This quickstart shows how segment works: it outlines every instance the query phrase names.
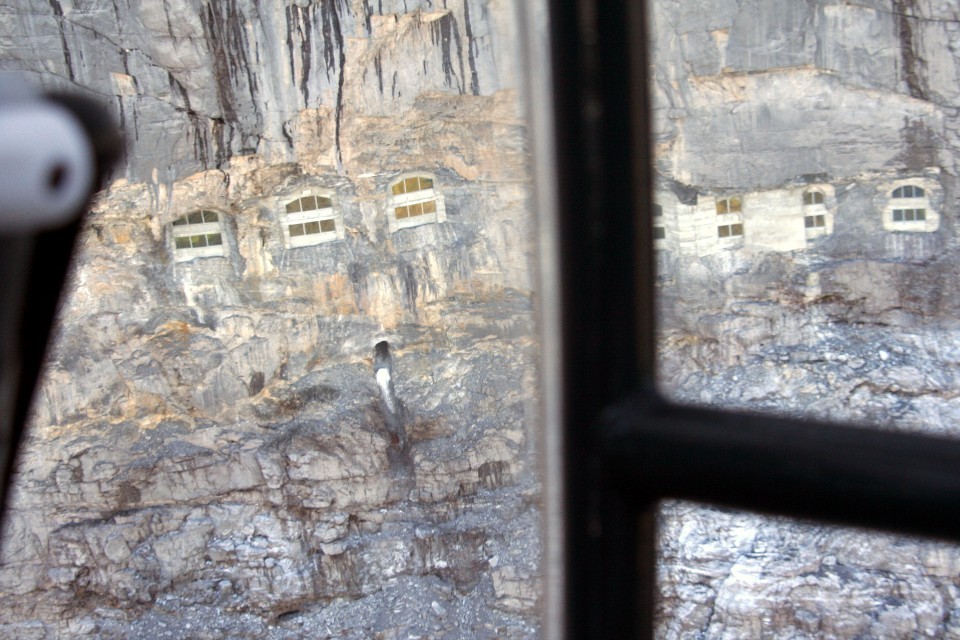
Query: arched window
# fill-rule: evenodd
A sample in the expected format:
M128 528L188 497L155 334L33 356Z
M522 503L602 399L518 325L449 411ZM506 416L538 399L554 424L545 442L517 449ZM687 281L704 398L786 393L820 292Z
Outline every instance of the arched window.
M939 225L939 216L932 210L925 189L911 183L894 188L891 192L884 218L884 227L890 231L913 232L927 232L934 231Z
M330 195L315 195L311 194L296 199L286 203L284 213L282 217L286 247L291 248L309 246L335 240L343 237L343 226Z
M390 185L390 189L388 213L388 223L391 231L396 231L400 229L435 222L442 222L446 219L443 198L435 184L434 178L426 175L404 176Z
M803 204L807 206L819 204L824 204L824 196L823 192L814 190L804 192L803 197Z
M216 211L208 210L198 210L182 216L173 221L172 225L175 256L178 261L188 260L199 257L213 257L226 255L223 232L219 215Z
M913 185L905 185L895 189L892 193L892 198L920 198L925 197L925 192L921 187Z

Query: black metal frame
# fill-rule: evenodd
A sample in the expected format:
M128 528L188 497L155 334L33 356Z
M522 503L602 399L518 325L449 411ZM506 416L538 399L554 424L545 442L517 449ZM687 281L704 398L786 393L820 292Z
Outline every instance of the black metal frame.
M555 289L560 299L559 349L562 367L554 393L547 384L546 401L557 405L552 414L563 424L559 457L547 453L548 477L564 478L554 503L562 514L563 530L547 536L563 547L562 570L549 576L548 587L561 589L551 606L548 593L547 629L551 637L583 638L652 637L655 594L655 507L663 498L680 498L839 523L960 539L960 441L670 405L655 392L655 312L651 199L644 2L621 0L550 1L550 31L553 96L554 180L539 180L541 203L557 201L558 221L543 224L556 235L556 264L547 265L544 289ZM558 518L548 508L548 523Z

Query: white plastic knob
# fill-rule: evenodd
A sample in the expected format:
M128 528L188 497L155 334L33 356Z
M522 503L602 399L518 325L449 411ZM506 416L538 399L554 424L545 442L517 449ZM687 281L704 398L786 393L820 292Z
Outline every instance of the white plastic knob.
M0 233L28 233L63 224L76 214L92 190L94 178L94 152L83 126L69 110L52 102L35 99L0 103Z

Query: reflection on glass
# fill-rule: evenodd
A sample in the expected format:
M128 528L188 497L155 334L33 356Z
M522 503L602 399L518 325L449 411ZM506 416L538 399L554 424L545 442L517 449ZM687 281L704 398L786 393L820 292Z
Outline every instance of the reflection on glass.
M654 0L651 4L651 87L654 111L656 201L664 213L654 224L669 231L657 242L660 321L660 385L677 402L871 424L876 427L952 435L960 433L960 415L955 402L960 377L955 364L960 353L956 280L957 245L953 226L940 223L956 207L957 127L958 60L947 43L960 25L951 7L888 2L867 6L821 1L804 3L704 2L692 11L689 4ZM955 590L957 548L757 518L689 505L665 507L661 576L665 591L658 634L664 637L943 637L958 634L948 621L958 602Z

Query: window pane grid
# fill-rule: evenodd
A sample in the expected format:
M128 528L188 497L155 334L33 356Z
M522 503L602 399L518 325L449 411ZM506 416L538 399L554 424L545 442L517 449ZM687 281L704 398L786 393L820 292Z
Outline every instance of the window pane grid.
M892 194L892 198L905 198L924 197L925 193L922 188L914 185L905 185L894 190Z
M743 223L737 223L735 224L718 226L718 237L725 238L739 236L743 235Z
M742 211L742 199L738 196L730 196L732 197L723 198L716 201L716 210L717 214L738 213Z
M897 222L912 221L926 221L925 209L920 208L918 209L895 209L892 211L893 217L893 221Z

